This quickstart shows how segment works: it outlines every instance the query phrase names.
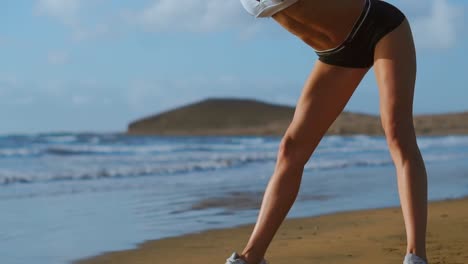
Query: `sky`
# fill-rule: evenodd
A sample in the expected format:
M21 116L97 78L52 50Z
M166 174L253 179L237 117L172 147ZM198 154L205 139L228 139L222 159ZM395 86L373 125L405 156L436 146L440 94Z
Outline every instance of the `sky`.
M239 0L135 0L129 1L91 0L26 0L16 1L0 0L0 134L52 132L124 132L131 121L208 98L234 97L255 99L268 102L295 106L305 81L317 58L312 49L280 26L271 18L255 19L244 10ZM418 72L414 105L415 114L468 111L468 0L388 0L407 15L414 33L418 59ZM377 114L379 109L378 91L373 72L369 71L347 106L346 111Z

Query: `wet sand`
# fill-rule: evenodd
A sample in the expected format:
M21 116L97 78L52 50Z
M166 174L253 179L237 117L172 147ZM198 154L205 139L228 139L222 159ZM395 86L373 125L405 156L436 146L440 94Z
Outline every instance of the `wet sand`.
M265 257L273 264L363 264L373 263L386 264L401 264L405 253L406 245L406 239L401 209L398 207L338 213L314 217L290 219L286 219L277 233ZM199 264L223 264L233 251L241 252L253 228L253 224L228 229L212 230L183 236L145 242L139 245L137 249L107 253L94 257L74 262L78 264ZM431 202L429 206L429 214L427 244L429 264L468 264L468 198L461 199Z

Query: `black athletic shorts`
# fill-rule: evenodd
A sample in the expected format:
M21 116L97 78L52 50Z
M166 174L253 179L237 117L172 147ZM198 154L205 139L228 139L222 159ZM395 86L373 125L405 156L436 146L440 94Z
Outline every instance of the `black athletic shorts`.
M374 61L374 54L375 46L381 38L399 26L405 20L405 15L396 7L384 1L378 0L367 0L364 9L347 38L342 44L335 48L323 51L315 51L321 61L328 64L346 67L359 68L367 68L372 66Z

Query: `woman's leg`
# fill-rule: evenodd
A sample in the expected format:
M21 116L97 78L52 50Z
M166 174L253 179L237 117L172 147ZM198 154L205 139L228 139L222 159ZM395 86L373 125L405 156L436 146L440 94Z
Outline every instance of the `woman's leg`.
M304 166L319 143L325 133L343 109L368 69L355 69L331 66L318 61L306 82L296 107L293 119L281 141L279 148L275 170L269 182L265 192L256 225L246 246L240 257L250 264L257 264L262 260L271 241L294 202L298 193Z
M416 55L411 30L408 22L406 19L400 26L390 33L383 37L376 47L374 68L379 87L380 99L381 120L386 136L390 152L396 168L399 194L406 229L407 241L407 253L413 253L426 260L426 244L427 206L427 178L425 166L417 144L413 121L413 100L416 75Z

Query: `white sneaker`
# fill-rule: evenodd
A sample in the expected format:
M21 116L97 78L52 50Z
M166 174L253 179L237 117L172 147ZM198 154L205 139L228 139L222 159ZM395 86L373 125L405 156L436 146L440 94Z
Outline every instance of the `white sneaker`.
M418 256L411 253L409 253L405 256L403 264L427 264L427 262L423 259L419 257Z
M239 253L238 255L235 251L227 260L226 258L226 263L224 264L249 264L240 258ZM268 264L268 262L264 259L258 264Z

